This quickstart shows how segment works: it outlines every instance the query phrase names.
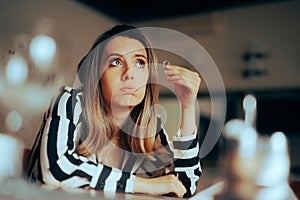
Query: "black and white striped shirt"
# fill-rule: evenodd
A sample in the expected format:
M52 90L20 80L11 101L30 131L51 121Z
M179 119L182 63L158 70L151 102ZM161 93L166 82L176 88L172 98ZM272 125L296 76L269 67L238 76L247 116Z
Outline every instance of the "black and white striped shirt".
M98 163L97 156L84 157L75 153L79 142L80 128L82 121L82 109L81 105L82 91L64 86L53 100L47 112L45 112L42 125L34 143L28 165L27 175L30 181L53 185L59 187L92 188L98 190L120 192L133 192L133 183L136 176L154 177L164 175L171 169L179 178L187 189L187 193L183 197L190 197L196 190L197 183L201 174L200 160L198 155L199 149L197 134L188 136L180 137L180 130L174 138L172 143L169 141L168 136L163 128L157 133L156 137L163 149L154 155L155 160L146 159L138 156L128 155L123 165L122 170L104 165Z

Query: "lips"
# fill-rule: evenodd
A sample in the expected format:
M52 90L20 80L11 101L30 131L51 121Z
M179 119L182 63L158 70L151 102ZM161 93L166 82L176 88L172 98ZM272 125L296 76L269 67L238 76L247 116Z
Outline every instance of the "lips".
M128 86L124 86L126 87L122 87L120 90L122 93L127 94L133 94L134 93L136 89L132 87Z

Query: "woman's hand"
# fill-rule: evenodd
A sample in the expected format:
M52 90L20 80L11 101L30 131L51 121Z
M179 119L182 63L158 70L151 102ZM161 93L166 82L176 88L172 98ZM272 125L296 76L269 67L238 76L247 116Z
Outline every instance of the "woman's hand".
M181 124L180 127L181 131L181 135L184 136L190 135L195 133L195 129L196 125L195 121L195 105L199 88L200 87L201 79L197 73L187 69L179 66L171 65L166 61L164 65L165 69L164 71L167 77L167 80L172 81L177 95L181 104L182 114Z
M165 64L165 68L164 71L167 77L167 80L172 81L177 95L181 103L183 109L190 109L190 108L195 106L195 102L201 81L201 79L197 73L182 67L173 65Z
M186 193L186 190L182 183L172 174L168 175L154 178L144 179L146 178L136 177L134 184L133 192L139 193L143 193L155 195L161 195L166 194L173 193L178 196L181 197Z

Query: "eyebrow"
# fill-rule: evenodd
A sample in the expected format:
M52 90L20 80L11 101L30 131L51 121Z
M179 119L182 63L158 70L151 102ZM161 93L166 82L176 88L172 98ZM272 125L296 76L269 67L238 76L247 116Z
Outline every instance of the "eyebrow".
M112 53L110 54L105 58L108 59L108 58L113 56L124 57L124 55L116 53ZM142 54L134 54L134 57L142 57L147 60L147 57Z
M147 60L147 57L141 54L135 54L135 57L142 57Z

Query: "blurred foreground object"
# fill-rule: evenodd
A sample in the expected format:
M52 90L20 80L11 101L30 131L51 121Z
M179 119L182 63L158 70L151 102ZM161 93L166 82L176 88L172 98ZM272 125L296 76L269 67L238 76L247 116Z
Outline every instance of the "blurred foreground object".
M2 185L6 179L11 178L21 178L22 172L22 167L23 153L24 147L23 143L19 141L20 140L12 136L2 133L0 133L0 178L1 186L2 188Z
M223 190L220 194L216 196L216 199L221 200L225 199L248 200L266 200L264 199L280 200L291 199L289 196L289 188L288 181L290 165L290 160L288 152L288 146L285 134L281 132L275 132L270 137L264 136L260 136L255 129L256 103L256 97L247 95L244 99L243 106L245 113L245 119L232 119L226 123L223 131L226 145L226 175Z

